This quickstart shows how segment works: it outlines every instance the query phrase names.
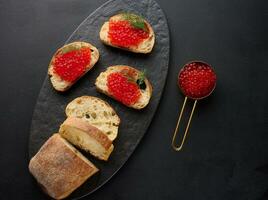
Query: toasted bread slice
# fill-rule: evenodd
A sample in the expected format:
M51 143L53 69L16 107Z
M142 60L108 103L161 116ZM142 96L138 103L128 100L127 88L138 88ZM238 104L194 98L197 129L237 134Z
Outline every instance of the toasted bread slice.
M111 66L106 69L106 71L102 72L97 78L95 82L95 83L97 90L115 99L117 99L109 92L107 84L107 79L110 74L115 72L124 73L125 75L125 71L131 71L131 72L134 77L130 77L132 80L133 78L135 83L138 80L139 76L141 73L140 71L132 67L123 65L118 65L114 66ZM129 105L126 106L136 109L141 109L147 106L150 100L152 93L152 86L151 84L146 77L144 79L145 89L140 89L141 96L140 97L136 103Z
M57 51L53 56L49 65L48 70L48 74L50 77L51 82L53 86L57 91L61 91L62 92L67 90L79 79L84 75L95 65L99 58L99 52L97 48L89 43L83 42L75 42L65 45L59 49ZM66 53L70 51L77 50L83 48L86 47L90 48L91 52L91 57L90 62L86 67L86 69L83 74L74 81L72 82L67 81L60 77L54 70L54 66L55 56L61 53Z
M81 119L82 118L68 117L63 123L60 127L59 134L64 138L74 145L83 149L99 159L107 161L114 147L111 140L108 138L109 137L97 128L91 125L87 122Z
M65 110L66 116L69 117L75 117L80 118L86 121L91 125L94 126L100 130L107 135L110 140L112 141L117 137L119 124L120 124L120 119L114 110L108 103L104 101L99 98L91 96L82 96L75 99L68 104Z
M55 199L62 199L66 197L70 194L90 177L99 170L86 158L80 153L70 144L58 134L54 134L53 136L49 138L34 157L30 161L29 165L29 169L32 174L45 192L50 196Z
M123 47L112 44L110 39L109 36L109 21L119 21L125 20L123 16L124 14L125 13L121 13L111 17L108 22L105 22L101 28L100 33L99 32L100 39L104 44L118 48L130 51L136 53L142 53L146 54L151 52L153 48L155 41L155 35L153 30L151 26L147 21L143 19L146 26L149 32L149 37L144 40L136 46ZM130 13L132 14L130 15L136 15L134 14Z

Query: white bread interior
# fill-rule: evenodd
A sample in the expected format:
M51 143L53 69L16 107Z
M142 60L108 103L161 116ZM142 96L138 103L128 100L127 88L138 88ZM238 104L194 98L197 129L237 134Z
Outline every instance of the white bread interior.
M117 137L118 133L118 128L120 123L120 119L113 108L106 102L104 101L99 98L91 96L82 96L75 99L68 104L65 110L66 116L69 117L75 117L83 119L91 125L94 126L100 130L107 135L110 140L112 141Z

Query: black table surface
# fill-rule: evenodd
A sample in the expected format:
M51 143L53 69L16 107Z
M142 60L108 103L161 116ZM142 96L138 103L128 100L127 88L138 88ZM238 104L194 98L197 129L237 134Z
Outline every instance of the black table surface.
M267 85L268 63L268 4L266 0L259 1L245 0L181 0L177 1L157 0L166 14L170 26L171 42L170 67L164 93L157 112L147 133L134 153L121 170L103 187L85 199L93 199L130 200L143 199L222 200L263 200L268 199L268 91ZM41 1L31 0L1 0L0 5L0 69L1 107L0 124L1 130L0 153L0 199L46 199L28 171L28 137L34 106L47 71L47 65L54 51L63 44L76 27L93 11L106 0L93 1L83 0L45 0ZM214 67L218 76L217 88L209 98L198 102L189 135L183 150L176 153L171 147L171 139L183 98L176 84L178 72L182 65L191 60L204 60Z

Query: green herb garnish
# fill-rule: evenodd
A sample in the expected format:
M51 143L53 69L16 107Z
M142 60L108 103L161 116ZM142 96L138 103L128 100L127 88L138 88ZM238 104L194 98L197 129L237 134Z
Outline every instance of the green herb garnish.
M133 27L138 29L142 29L142 30L147 32L148 31L146 25L144 18L138 15L131 13L123 13L123 17L125 21L126 20L130 22L131 26L133 26Z
M140 89L144 89L142 90L146 89L145 78L146 80L146 69L145 69L139 73L138 78L136 83L139 85Z

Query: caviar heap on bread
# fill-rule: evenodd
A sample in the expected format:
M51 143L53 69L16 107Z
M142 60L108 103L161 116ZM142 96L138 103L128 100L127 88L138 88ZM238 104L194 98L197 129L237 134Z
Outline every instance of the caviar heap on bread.
M83 42L74 42L63 46L57 50L52 59L49 65L48 70L48 74L50 77L51 82L54 88L58 91L65 91L71 87L74 83L91 69L99 59L99 53L98 49L89 43Z
M109 21L105 22L101 28L100 33L100 38L102 42L108 45L126 50L137 53L149 53L152 51L155 41L155 37L154 32L151 26L143 17L136 14L130 13L120 13L110 18Z
M132 108L137 109L141 109L145 107L149 103L152 93L152 87L145 75L145 71L140 71L132 67L128 66L121 65L112 66L108 67L106 71L102 72L97 78L95 83L97 90L111 97L125 105Z

